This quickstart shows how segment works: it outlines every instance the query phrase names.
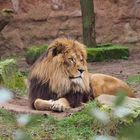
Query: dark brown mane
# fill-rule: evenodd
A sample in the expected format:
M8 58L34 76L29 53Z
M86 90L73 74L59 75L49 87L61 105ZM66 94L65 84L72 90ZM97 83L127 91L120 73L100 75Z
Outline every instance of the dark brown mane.
M38 79L36 78L38 77L33 77L32 79L31 77L30 83L29 94L30 104L31 108L34 108L35 109L34 105L34 101L38 98L46 100L51 100L49 99L56 100L58 99L57 93L51 91L51 89L49 87L49 83L42 84L40 80ZM71 107L76 107L80 106L81 102L87 102L90 98L91 92L86 92L88 93L84 92L86 93L76 92L76 93L71 90L67 94L62 97L65 97L69 102Z

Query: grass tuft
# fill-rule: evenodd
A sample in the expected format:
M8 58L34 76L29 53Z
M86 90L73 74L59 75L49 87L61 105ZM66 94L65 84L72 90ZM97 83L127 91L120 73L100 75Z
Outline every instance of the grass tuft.
M4 87L16 92L16 93L23 94L26 92L26 86L25 84L23 75L18 71L18 67L15 60L13 59L5 59L7 60L0 61L0 83L1 87Z
M140 84L140 75L138 75L140 74L128 77L127 82L127 83L132 84L130 83L135 83Z

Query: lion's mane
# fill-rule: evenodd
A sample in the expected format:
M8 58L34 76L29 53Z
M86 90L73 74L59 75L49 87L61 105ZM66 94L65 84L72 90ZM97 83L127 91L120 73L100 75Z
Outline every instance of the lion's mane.
M75 107L79 106L81 102L85 102L89 100L90 94L92 94L90 90L90 84L88 76L83 77L83 83L85 83L81 85L77 84L71 84L69 77L68 79L68 74L66 70L65 71L66 67L64 67L64 61L61 55L62 53L63 55L63 51L67 49L68 52L74 48L74 49L78 49L78 53L79 51L83 56L86 62L86 51L84 46L78 42L73 40L61 39L57 39L51 44L50 45L47 50L35 63L32 67L31 70L29 81L30 85L29 86L29 97L32 108L34 108L34 101L38 98L45 100L51 100L49 99L55 100L60 99L58 98L63 97L67 99L70 103L71 107ZM69 47L64 47L67 46Z

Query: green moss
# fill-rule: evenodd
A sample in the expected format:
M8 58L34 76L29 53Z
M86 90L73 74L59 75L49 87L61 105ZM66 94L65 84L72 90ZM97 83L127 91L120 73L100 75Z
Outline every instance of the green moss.
M97 61L103 61L115 59L127 59L129 56L129 51L127 47L125 47L117 45L109 44L110 43L106 44L98 45L97 48L86 48L88 56L88 62ZM33 64L46 50L48 46L46 45L42 45L44 46L35 46L28 48L26 56L26 60L28 64Z
M26 56L26 60L28 64L33 64L41 55L42 54L44 53L44 50L45 52L48 47L48 45L44 45L42 46L34 46L27 49Z
M114 45L110 43L105 43L107 44L99 44L96 46L97 48L100 47L112 47Z
M140 75L138 75L140 74L128 77L127 82L130 83L135 83L140 84Z
M24 81L24 78L18 70L16 62L14 59L5 59L7 60L0 61L0 84L5 87L16 92L17 91L19 92L17 93L21 93L25 92L26 88Z
M127 47L124 47L115 45L113 46L105 47L91 48L87 48L88 59L86 59L90 62L95 61L102 61L114 59L127 59L129 56L129 51Z

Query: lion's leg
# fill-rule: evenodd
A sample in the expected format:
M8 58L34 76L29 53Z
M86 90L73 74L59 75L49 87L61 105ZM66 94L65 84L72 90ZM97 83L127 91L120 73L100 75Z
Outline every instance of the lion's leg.
M60 111L58 112L64 111L70 108L70 105L66 98L61 98L57 100L53 101L54 100L47 100L39 99L39 98L35 100L34 105L35 109L38 110L47 110Z
M67 99L65 98L61 98L53 102L53 106L52 104L51 109L54 111L60 111L58 112L64 111L70 108L70 105Z
M53 105L54 101L52 100L44 100L39 98L35 100L34 105L35 109L38 110L51 110L51 106Z

